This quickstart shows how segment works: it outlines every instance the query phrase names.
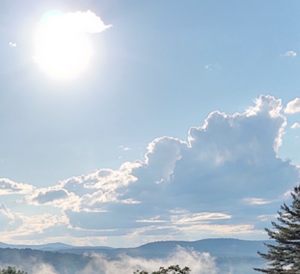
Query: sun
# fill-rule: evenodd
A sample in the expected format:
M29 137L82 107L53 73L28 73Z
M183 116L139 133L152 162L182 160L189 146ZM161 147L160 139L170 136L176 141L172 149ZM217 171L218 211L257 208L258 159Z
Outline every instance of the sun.
M93 53L91 41L87 35L70 16L59 11L51 11L44 15L39 25L35 39L35 52L34 59L40 66L44 70L49 74L57 78L72 78L76 76L80 73L87 67Z

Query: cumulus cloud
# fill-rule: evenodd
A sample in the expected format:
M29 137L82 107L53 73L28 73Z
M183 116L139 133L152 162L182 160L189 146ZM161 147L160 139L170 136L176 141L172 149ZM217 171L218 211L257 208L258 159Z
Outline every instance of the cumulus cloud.
M18 183L8 179L4 178L0 178L0 197L1 195L20 194L27 194L32 192L34 188L32 185L22 183Z
M291 50L289 51L288 51L283 54L281 54L281 56L286 57L296 57L297 55L297 53L295 51Z
M107 274L124 273L132 273L137 270L143 270L147 271L151 273L158 270L161 266L167 267L171 265L176 265L180 264L182 268L186 266L190 267L193 274L214 274L218 273L218 269L216 266L214 258L207 253L200 253L195 251L191 249L187 250L179 246L176 251L164 259L152 259L134 258L125 255L121 256L119 260L111 261L100 255L95 254L93 259L81 273L84 274L92 274L96 271Z
M287 114L292 114L299 113L300 111L300 98L295 98L295 99L287 103L287 105L284 111Z
M11 242L11 239L21 239L25 238L28 239L30 235L37 237L37 235L41 235L45 233L49 228L57 227L68 224L68 218L64 215L55 215L50 213L46 213L37 215L27 215L19 213L15 214L21 222L18 226L13 229L7 230L3 239L7 239Z
M59 189L61 190L51 190L44 193L40 192L39 193L33 200L38 202L40 204L44 204L51 201L67 198L68 194L66 190Z
M36 189L25 197L28 204L43 206L53 206L63 211L65 225L77 232L98 234L102 236L123 235L145 235L149 236L160 235L193 235L197 238L201 235L245 235L251 233L262 233L255 225L259 216L273 213L282 196L299 181L299 168L279 158L277 152L282 143L282 137L287 124L281 101L271 96L262 95L254 101L254 105L248 108L244 112L231 115L217 111L210 113L201 126L190 128L186 141L166 136L154 140L148 145L144 160L124 163L117 169L102 169L86 175L76 176L62 181L56 186L40 189ZM238 218L242 211L245 219Z
M297 129L300 128L300 124L299 123L295 123L289 128L293 129Z

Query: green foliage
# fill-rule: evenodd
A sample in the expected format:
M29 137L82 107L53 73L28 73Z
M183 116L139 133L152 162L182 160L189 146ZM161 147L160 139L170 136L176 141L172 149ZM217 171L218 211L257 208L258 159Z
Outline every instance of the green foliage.
M300 185L296 187L295 186L294 191L291 195L293 199L292 205L288 206L284 203L281 207L282 211L278 211L279 216L277 219L280 223L272 222L273 230L265 229L271 239L275 240L277 243L276 245L266 244L268 248L268 253L266 254L259 252L258 253L261 257L268 261L268 266L266 269L254 268L254 270L265 273L275 274L276 273L280 274L291 273L295 274L300 272Z
M169 266L168 268L160 267L161 268L157 271L151 273L153 274L189 274L191 271L188 267L180 268L179 265L175 265L173 266ZM137 270L137 271L132 274L150 274L146 271L141 271Z
M18 272L15 267L10 267L10 266L6 269L2 269L0 272L0 274L27 274L27 272L22 271L18 270Z

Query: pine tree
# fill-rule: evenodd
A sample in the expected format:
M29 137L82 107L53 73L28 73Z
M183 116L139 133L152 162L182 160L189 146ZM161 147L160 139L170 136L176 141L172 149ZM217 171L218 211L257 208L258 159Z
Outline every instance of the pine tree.
M9 266L8 268L0 270L0 274L26 274L28 273L20 270L17 271L15 267L13 267Z
M258 252L260 256L268 261L268 266L266 269L254 268L254 270L265 273L274 274L283 274L287 273L300 274L300 185L294 188L294 190L291 194L293 200L291 205L289 206L284 203L281 207L281 211L278 211L279 216L277 219L279 223L272 222L273 230L267 228L265 229L271 239L275 240L277 244L265 244L268 248L268 253L266 254Z

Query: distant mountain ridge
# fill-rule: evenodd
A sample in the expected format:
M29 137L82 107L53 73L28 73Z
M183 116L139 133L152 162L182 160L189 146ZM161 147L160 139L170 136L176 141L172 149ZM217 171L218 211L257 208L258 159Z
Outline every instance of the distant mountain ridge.
M102 254L107 261L116 260L120 260L122 254L134 258L139 257L145 259L164 259L177 250L177 247L180 246L188 250L191 249L202 253L205 252L210 253L214 258L216 265L220 270L219 274L231 273L238 274L255 274L253 267L262 267L266 262L257 255L257 251L266 252L268 248L262 243L274 243L271 241L252 241L223 238L218 239L207 239L196 241L164 241L148 243L137 247L129 248L113 248L105 246L74 246L61 243L55 243L40 245L11 245L0 242L0 265L19 265L26 266L25 270L30 273L32 266L37 262L42 262L52 265L57 272L61 274L67 274L82 273L84 268L93 263L94 256L88 256L95 253ZM93 265L97 268L97 264Z
M229 257L258 257L257 251L265 252L268 250L263 243L272 243L272 241L255 241L243 240L228 238L217 238L213 239L206 239L195 241L161 241L149 243L137 247L129 248L114 248L106 246L74 246L62 243L53 243L41 245L11 245L0 242L0 248L7 248L24 249L28 248L34 250L48 251L73 254L83 254L100 253L110 258L114 259L119 257L119 255L124 254L134 257L143 257L147 258L164 257L176 250L177 246L180 246L184 248L191 248L199 252L207 252L214 256Z
M1 242L0 243L0 248L22 249L28 249L46 251L55 251L68 249L77 248L89 249L91 247L87 246L81 246L79 247L66 244L58 242L57 243L53 243L38 245L18 245L8 244ZM101 246L97 247L92 247L95 248L108 249L112 249L111 247Z
M61 243L54 243L39 245L16 245L8 244L1 242L0 243L0 248L10 248L23 249L30 248L28 249L39 250L45 250L43 251L50 250L54 250L72 248L73 246L67 244Z

